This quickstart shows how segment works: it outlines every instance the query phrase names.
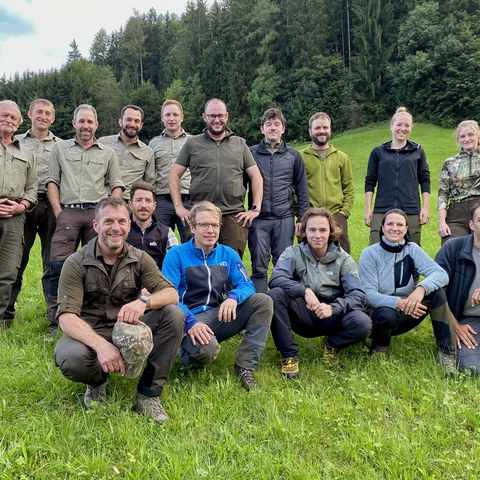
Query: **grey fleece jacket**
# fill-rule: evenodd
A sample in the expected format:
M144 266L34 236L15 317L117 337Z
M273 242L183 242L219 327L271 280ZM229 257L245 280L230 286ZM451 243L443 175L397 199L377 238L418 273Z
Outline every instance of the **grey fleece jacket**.
M385 250L379 242L363 250L359 260L359 272L366 294L368 306L374 308L385 306L395 309L399 298L407 298L415 288L413 275L415 270L425 278L417 284L425 288L426 295L443 287L448 284L448 274L436 263L415 243L407 242L399 252L392 252Z

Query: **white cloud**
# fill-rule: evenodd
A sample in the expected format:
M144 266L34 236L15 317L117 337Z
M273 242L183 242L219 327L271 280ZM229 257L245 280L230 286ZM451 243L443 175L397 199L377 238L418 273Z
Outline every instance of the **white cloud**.
M10 36L4 32L4 38L0 43L0 76L5 74L7 78L17 72L45 70L61 67L65 62L68 54L70 42L75 39L82 55L88 57L91 44L96 33L103 28L109 33L120 29L133 14L133 8L144 14L153 6L158 14L169 12L180 15L184 11L187 0L137 0L133 2L124 2L120 0L83 0L79 2L68 0L17 0L1 7L5 10L34 24L35 32L29 34Z

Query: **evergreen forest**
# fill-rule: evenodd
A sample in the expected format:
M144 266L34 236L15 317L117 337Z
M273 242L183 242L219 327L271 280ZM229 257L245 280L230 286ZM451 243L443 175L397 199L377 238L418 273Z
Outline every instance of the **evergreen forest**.
M326 111L332 117L334 133L389 119L398 105L405 105L417 120L451 128L466 118L480 119L480 23L478 19L479 0L224 0L208 3L204 0L191 0L180 16L161 13L152 8L147 12L133 11L133 15L116 31L98 30L90 47L88 58L83 58L74 39L64 65L59 69L19 73L10 78L0 77L0 98L15 100L25 113L32 98L49 98L56 107L55 133L64 138L72 136L71 118L74 108L81 103L92 103L98 110L100 126L97 136L117 132L119 111L124 104L133 103L143 107L146 115L142 138L148 139L159 133L159 111L165 98L175 98L183 103L185 112L185 130L198 134L204 126L200 116L207 98L218 97L227 103L232 129L252 143L258 138L259 119L265 109L274 106L283 108L287 121L286 140L307 139L308 117L318 110Z

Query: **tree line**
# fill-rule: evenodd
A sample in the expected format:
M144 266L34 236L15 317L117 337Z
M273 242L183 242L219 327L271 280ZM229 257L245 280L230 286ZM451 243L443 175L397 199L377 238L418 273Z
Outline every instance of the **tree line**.
M25 112L31 100L38 97L49 98L56 105L55 133L65 138L73 136L71 118L75 106L81 103L91 103L98 109L101 135L117 132L120 107L128 103L137 104L145 110L146 117L142 137L148 139L159 133L159 111L164 98L176 98L185 106L185 129L196 134L204 127L201 115L205 100L212 97L222 98L228 105L231 127L251 143L258 139L259 119L266 107L281 106L287 119L286 140L300 140L308 137L308 118L314 112L324 110L332 117L334 132L388 119L398 105L405 105L419 120L450 127L467 118L480 119L480 24L477 20L478 0L221 0L208 6L205 0L189 1L181 16L157 13L153 8L144 14L136 11L120 29L109 34L104 28L97 32L90 48L88 58L82 58L74 39L65 65L60 69L15 74L13 78L0 78L0 98L15 100Z

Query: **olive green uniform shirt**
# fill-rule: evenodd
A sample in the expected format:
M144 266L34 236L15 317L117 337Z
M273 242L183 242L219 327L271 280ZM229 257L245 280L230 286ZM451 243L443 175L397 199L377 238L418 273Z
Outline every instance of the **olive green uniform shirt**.
M29 201L33 207L37 202L37 179L36 162L31 152L24 147L16 137L13 142L5 147L0 141L0 198L8 198L17 201L24 199Z
M126 243L123 250L119 256L110 273L106 269L98 243L95 237L80 250L69 256L63 265L59 282L57 319L62 313L71 313L78 316L93 328L111 327L116 323L118 314L122 306L138 298L141 294L141 289L144 288L153 293L168 287L173 287L172 283L163 276L155 262L148 254Z
M123 194L124 199L129 200L131 185L138 180L143 180L148 183L153 185L155 172L154 154L151 148L141 141L137 139L136 143L126 144L119 134L99 138L98 142L112 148L116 152L122 179L125 185L125 190Z
M110 191L118 187L124 188L118 164L117 155L113 149L97 142L86 150L74 139L57 142L52 149L48 171L47 184L51 182L56 183L60 190L60 204L65 205L80 203L97 203L103 198L107 197Z
M183 145L191 135L188 134L182 129L181 133L175 137L168 136L165 130L159 135L151 139L149 145L154 152L155 162L156 177L155 181L156 185L156 194L161 195L170 194L168 180L171 168L175 162ZM189 193L191 178L190 170L187 168L180 181L180 190L182 195Z
M240 212L244 210L246 188L245 185L246 169L257 165L244 139L233 134L231 130L227 129L225 137L219 141L212 139L205 129L204 133L189 137L179 153L176 164L190 168L192 179L190 189L190 197L193 202L207 200L219 207L224 215Z
M27 149L31 151L36 161L37 174L38 180L38 193L46 193L46 179L48 175L48 167L51 151L54 145L62 140L49 131L47 136L43 140L39 140L32 135L30 129L25 133L16 136Z

